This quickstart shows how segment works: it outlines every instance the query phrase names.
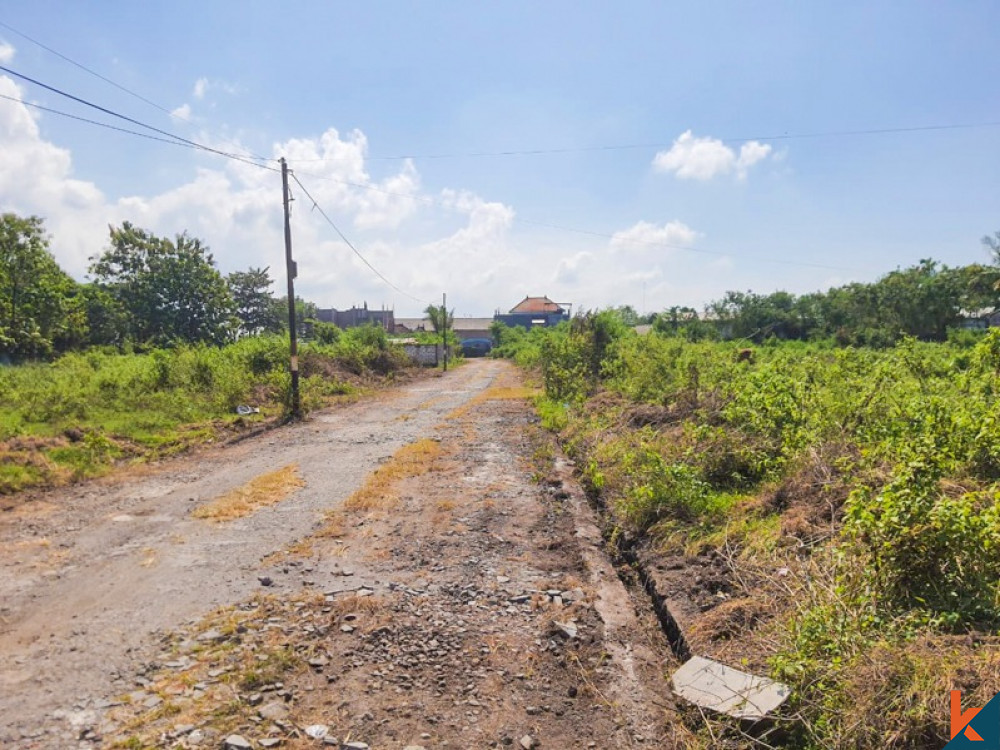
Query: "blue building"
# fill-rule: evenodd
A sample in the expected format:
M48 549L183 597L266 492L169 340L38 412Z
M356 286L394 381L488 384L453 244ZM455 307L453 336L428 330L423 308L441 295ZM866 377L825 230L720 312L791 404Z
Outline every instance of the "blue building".
M567 303L561 304L554 302L547 297L527 297L506 314L496 313L493 319L511 327L519 326L528 329L535 327L551 327L570 318L571 305Z

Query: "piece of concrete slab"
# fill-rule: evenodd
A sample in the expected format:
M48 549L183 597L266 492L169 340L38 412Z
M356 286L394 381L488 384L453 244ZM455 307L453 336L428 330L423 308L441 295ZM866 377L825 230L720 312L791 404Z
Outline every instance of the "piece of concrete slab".
M693 656L672 676L673 689L676 694L701 707L739 719L760 720L776 709L786 700L790 693L788 686L770 679L749 674L703 657Z

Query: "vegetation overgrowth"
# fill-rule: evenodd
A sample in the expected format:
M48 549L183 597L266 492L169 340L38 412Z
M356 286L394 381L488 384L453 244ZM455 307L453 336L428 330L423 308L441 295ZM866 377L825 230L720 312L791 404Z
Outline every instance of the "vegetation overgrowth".
M685 335L637 335L614 310L580 316L554 329L497 329L499 354L538 371L546 389L537 406L545 424L557 431L592 492L605 505L611 539L625 539L656 556L682 557L701 578L701 560L725 560L726 576L702 603L687 638L699 652L770 673L792 686L791 721L770 741L790 747L942 747L949 738L949 690L962 689L964 705L984 705L1000 688L996 631L1000 621L1000 330L943 344L906 338L889 348L838 348L831 343L780 342L773 338L750 351L733 342L690 341ZM709 744L739 727L705 727L700 713L690 719Z
M256 421L282 419L289 404L288 342L280 336L247 337L226 346L185 345L126 354L110 348L67 354L50 363L40 362L0 368L0 496L37 486L50 486L105 473L117 460L159 457L248 428ZM301 383L304 409L320 407L334 398L353 395L380 379L390 378L410 364L399 348L391 345L383 329L369 326L338 333L334 340L305 342L300 349ZM259 414L240 415L235 412L240 404L260 409Z

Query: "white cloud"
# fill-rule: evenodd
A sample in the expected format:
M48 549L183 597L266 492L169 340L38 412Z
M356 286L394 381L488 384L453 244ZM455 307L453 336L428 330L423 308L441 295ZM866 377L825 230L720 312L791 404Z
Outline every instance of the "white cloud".
M192 92L192 96L199 101L204 100L210 91L221 91L230 95L235 95L241 93L241 87L236 84L230 83L224 80L211 80L206 77L200 77L195 83Z
M515 208L456 186L429 193L415 164L406 161L390 168L368 161L368 140L364 132L330 129L314 136L282 140L263 152L287 158L295 175L365 257L399 288L419 299L414 300L389 288L343 243L293 180L293 250L300 269L296 293L323 306L345 307L366 302L372 307L394 306L399 316L416 315L445 292L459 314L482 316L510 308L526 295L544 294L573 304L575 310L627 303L653 311L675 304L692 304L721 296L718 278L729 279L724 270L706 273L711 260L697 253L663 251L663 245L694 246L702 235L679 221L639 222L616 233L613 240L527 228L515 223ZM108 226L127 220L163 236L186 231L207 243L223 273L254 266L269 266L279 295L284 286L284 255L280 176L252 165L152 144L157 159L177 161L173 174L189 165L190 174L165 189L108 196L97 183L75 176L71 151L48 140L40 128L46 119L23 105L0 99L0 204L5 211L43 216L57 261L78 279L85 277L89 258L108 245ZM11 80L0 75L0 93L22 98L22 90ZM197 140L226 151L238 150L240 144L199 136Z
M735 174L739 179L744 179L750 167L766 158L771 151L771 146L757 141L750 141L742 144L738 154L720 140L708 137L695 137L689 129L677 138L669 150L658 152L653 161L654 169L661 172L673 172L678 178L685 179L708 180L719 175Z
M8 64L13 61L16 51L14 47L9 43L4 41L0 41L0 64Z
M554 278L557 283L564 284L574 284L578 283L581 277L581 272L594 261L594 254L587 251L581 251L569 257L564 258L559 261Z
M415 213L419 202L420 181L418 172L411 161L405 160L398 173L387 177L380 181L371 179L365 164L368 146L366 136L359 130L350 131L343 139L335 128L330 128L318 138L299 138L274 146L274 153L285 156L301 180L318 201L336 204L351 213L354 226L358 229L382 229L395 228Z
M185 120L189 120L192 112L191 107L188 103L182 105L171 111L172 116Z
M681 222L676 220L665 223L661 226L645 221L640 221L631 227L614 233L610 243L612 248L618 250L640 250L658 246L663 247L691 246L699 237L699 233Z
M185 230L207 242L223 273L252 266L270 266L273 277L283 282L283 228L278 175L243 163L193 155L192 164L203 163L186 182L157 193L108 197L92 182L74 178L71 153L45 139L40 130L40 116L20 103L0 100L0 203L6 211L43 216L58 263L79 279L85 276L89 258L107 246L108 226L127 220L167 237ZM425 300L438 299L443 289L468 312L481 313L481 304L492 305L495 293L484 294L484 288L520 291L526 258L509 252L506 240L515 212L508 206L462 190L445 189L437 196L422 193L418 169L409 161L375 178L366 163L367 137L358 129L342 135L332 128L314 138L297 138L274 144L273 156L284 156L320 206L344 230L362 253L397 286ZM296 292L320 304L345 307L355 303L398 304L401 314L421 311L427 302L415 302L395 292L375 276L337 236L293 180L293 244L300 271ZM13 81L0 75L0 93L20 98L23 92ZM206 140L208 144L231 152L238 144ZM407 232L396 231L410 221Z

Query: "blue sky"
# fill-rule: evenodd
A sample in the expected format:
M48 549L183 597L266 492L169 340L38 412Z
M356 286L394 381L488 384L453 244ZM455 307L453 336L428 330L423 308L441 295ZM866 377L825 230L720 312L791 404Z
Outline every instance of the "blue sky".
M406 295L374 277L298 193L293 218L300 293L324 306L389 305L409 316L447 292L459 315L489 314L536 293L588 307L627 303L650 311L681 303L698 307L732 289L808 291L881 274L929 256L954 265L987 260L978 238L1000 228L1000 127L767 139L849 131L1000 122L1000 61L992 38L1000 23L1000 4L973 2L847 3L457 3L0 3L1 21L180 116L175 118L80 70L8 29L0 27L0 62L14 70L191 140L268 157L286 156L298 177L358 249ZM79 278L107 241L107 224L129 220L165 235L187 230L209 243L223 272L268 264L283 287L279 178L276 174L194 151L121 135L0 100L0 209L45 216L58 260ZM89 117L97 114L42 89L0 75L0 93ZM531 149L553 154L471 155Z

